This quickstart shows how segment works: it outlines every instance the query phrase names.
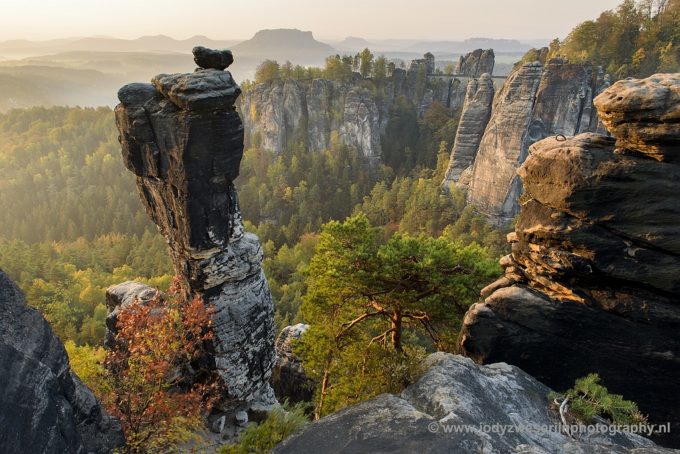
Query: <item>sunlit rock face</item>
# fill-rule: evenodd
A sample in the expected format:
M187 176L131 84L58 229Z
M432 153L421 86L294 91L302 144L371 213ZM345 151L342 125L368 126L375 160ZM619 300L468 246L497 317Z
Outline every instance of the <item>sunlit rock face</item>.
M240 107L248 135L245 142L250 146L257 146L276 153L281 153L289 143L307 143L311 153L330 149L333 132L336 132L339 143L356 148L360 153L369 158L379 158L380 154L381 115L374 96L366 89L348 84L341 84L324 79L302 82L290 79L285 81L276 80L257 85L244 96L240 103Z
M525 64L511 74L496 95L493 104L493 110L477 150L474 164L465 181L469 178L468 201L497 224L505 224L515 217L518 211L518 198L522 191L521 183L516 174L517 169L527 157L529 146L535 142L551 135L562 134L568 136L583 132L604 131L592 106L594 96L602 90L606 84L603 74L587 65L571 64L559 59L552 59L544 66L537 62Z
M482 291L483 302L473 305L465 317L460 339L460 350L477 361L487 363L503 361L516 365L557 390L569 388L576 378L597 371L610 390L636 402L653 423L672 423L671 432L658 440L680 447L680 411L675 398L680 370L680 214L678 195L680 191L680 75L656 75L644 80L620 80L594 99L600 117L614 138L587 132L567 139L551 137L534 144L518 173L526 193L513 234L509 235L513 253L500 260L506 275Z
M356 148L363 155L377 161L382 154L381 139L387 126L390 108L398 98L403 97L414 105L421 116L436 102L458 113L462 107L465 99L468 83L477 71L492 72L494 57L492 50L484 51L480 50L474 54L483 58L474 65L470 59L470 69L460 77L436 75L434 55L428 53L421 59L414 59L407 69L396 68L387 76L378 91L371 80L365 80L356 72L344 82L319 78L310 80L276 79L255 85L240 97L238 104L242 115L246 133L245 140L246 146L254 146L279 154L291 143L304 143L312 153L329 149L333 140L341 144Z
M466 96L454 144L451 153L449 165L442 184L445 189L454 184L463 188L468 186L473 164L483 135L491 114L492 107L495 91L493 81L489 74L485 73L478 79L473 79L468 83Z
M458 63L455 67L454 72L459 75L477 78L486 73L491 75L493 72L495 61L495 55L493 49L485 49L487 50L477 49L465 55L460 56Z
M315 386L314 382L308 377L303 368L301 359L295 355L293 349L295 344L309 328L308 324L299 323L284 327L278 336L275 343L277 358L276 364L272 376L271 383L277 398L281 401L287 401L291 403L304 402L308 402L312 400L314 392Z
M90 389L85 386L70 368L68 357L63 345L38 311L28 306L21 292L1 270L0 273L0 397L0 451L8 453L109 453L125 444L120 422L104 411Z
M213 321L215 366L223 380L228 394L222 406L237 408L256 404L268 405L275 401L268 382L275 359L273 309L271 296L261 266L263 254L256 236L244 231L233 181L238 176L243 150L243 124L233 105L241 92L229 72L213 68L197 68L193 74L161 74L153 78L152 84L129 84L119 90L120 103L115 110L124 162L127 168L136 175L139 193L148 213L167 240L175 270L188 285L189 291L202 296L206 304L214 306L216 313Z

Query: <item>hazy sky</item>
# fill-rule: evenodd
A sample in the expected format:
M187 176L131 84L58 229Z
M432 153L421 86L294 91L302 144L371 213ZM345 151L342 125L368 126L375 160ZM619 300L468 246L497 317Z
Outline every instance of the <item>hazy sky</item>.
M597 17L600 12L616 7L622 0L0 0L0 40L15 39L43 39L78 36L103 35L130 38L146 35L165 34L179 39L202 34L214 39L233 39L248 38L257 30L267 28L296 28L313 31L317 38L341 38L349 35L370 38L460 39L470 37L521 38L536 38L563 37L578 22Z

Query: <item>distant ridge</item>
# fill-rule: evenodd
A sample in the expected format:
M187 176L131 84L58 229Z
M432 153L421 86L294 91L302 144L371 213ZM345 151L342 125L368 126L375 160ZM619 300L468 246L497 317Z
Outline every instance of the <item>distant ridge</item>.
M527 52L532 46L529 44L523 43L517 40L511 39L477 38L472 38L462 41L426 41L415 43L404 50L416 52L433 52L464 53L469 52L479 48L492 48L496 52Z
M343 51L359 51L365 49L363 48L375 49L375 44L370 42L364 38L352 36L348 36L343 40L337 43L334 43L334 45L338 50Z
M156 35L154 36L145 36L134 39L124 39L104 37L90 37L39 41L13 40L0 42L0 55L7 57L18 55L23 56L33 56L74 51L109 52L176 52L189 53L194 46L199 45L216 48L228 48L239 42L235 40L215 40L199 35L182 40L178 40L165 35Z

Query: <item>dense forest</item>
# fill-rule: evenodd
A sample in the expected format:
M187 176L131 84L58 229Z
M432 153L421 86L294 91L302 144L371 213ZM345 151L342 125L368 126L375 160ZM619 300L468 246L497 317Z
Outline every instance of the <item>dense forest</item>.
M111 110L55 107L15 110L0 116L0 162L4 170L0 186L0 206L6 215L0 225L0 265L24 290L30 303L43 312L61 337L82 344L100 344L104 327L104 291L107 286L135 278L166 288L170 280L171 269L164 242L144 212L136 192L133 175L122 166ZM474 241L489 245L489 255L498 256L503 246L502 236L465 205L463 194L444 195L439 186L447 160L448 136L452 114L437 104L422 119L402 113L413 108L406 105L392 112L400 127L388 127L387 141L400 142L400 136L412 132L420 139L412 145L429 151L438 166L431 168L416 160L398 162L401 166L371 165L355 150L335 142L327 152L309 153L303 143L293 143L279 156L253 147L245 153L237 183L242 211L248 227L259 235L266 253L265 268L277 303L277 319L281 325L300 319L299 309L304 288L304 269L313 255L317 235L324 223L363 211L374 226L381 226L390 234L395 232L441 236L468 244Z
M562 42L557 37L550 43L549 52L543 55L536 49L532 49L523 57L522 61L531 61L561 56L575 63L588 62L601 66L615 79L630 77L647 77L653 73L680 72L680 0L624 0L616 9L603 12L597 19L586 21L576 26Z
M415 374L414 364L427 351L450 348L464 311L484 285L500 273L497 261L506 248L503 235L465 204L464 194L453 189L446 193L440 186L448 160L449 141L443 140L455 115L438 105L423 117L402 114L416 109L404 103L392 116L385 141L400 144L400 135L415 132L414 150L422 149L429 159L398 160L399 149L394 147L395 168L386 163L377 166L354 149L334 141L328 150L311 154L304 143L291 143L279 156L254 147L245 151L237 184L245 226L259 235L265 254L264 268L275 302L275 318L279 329L293 322L307 322L327 330L313 331L300 354L308 365L319 363L329 349L338 352L324 367L332 385L324 402L317 402L317 416L377 394L402 387ZM110 109L57 108L16 110L0 116L0 159L5 169L0 200L5 213L0 231L0 266L24 290L29 304L40 310L67 346L72 365L114 414L129 416L114 400L151 389L129 387L140 378L123 374L117 382L101 365L116 355L101 348L105 332L105 291L108 286L133 279L167 291L173 280L165 242L147 218L138 199L132 175L122 166ZM372 257L361 274L365 280L355 282L356 275L349 271L342 282L367 288L401 280L403 273L425 273L430 284L443 287L441 292L414 299L403 313L398 307L418 287L397 294L385 303L403 317L397 348L373 342L367 351L365 343L381 331L384 320L368 320L342 338L341 346L327 340L343 320L329 320L319 296L334 292L323 272L338 251L332 248L342 231L351 231L354 239ZM193 417L162 433L145 425L140 435L163 443L190 435L189 425L195 428L198 406L191 404ZM343 311L346 317L361 313L365 301L362 294L355 294ZM432 262L442 264L441 273L431 275ZM420 266L400 268L399 263L415 260ZM432 323L413 322L432 315ZM177 336L176 332L163 330L163 336ZM155 358L139 358L155 365ZM343 380L360 374L361 380ZM367 365L375 372L366 375Z
M319 386L313 407L317 417L383 392L398 391L415 376L419 359L428 351L452 349L464 312L476 299L480 289L500 274L498 258L508 252L504 232L493 227L466 202L464 192L441 187L460 114L434 102L421 116L413 104L402 98L392 104L382 144L382 159L379 165L335 139L327 150L313 154L303 141L291 141L280 155L255 147L245 150L237 186L245 228L258 234L265 253L264 268L274 299L277 328L301 321L312 325L309 332L295 349ZM54 107L13 110L0 115L0 211L0 267L23 288L29 303L41 311L68 348L75 369L93 372L83 379L96 388L106 318L105 293L107 286L134 279L168 291L173 279L165 242L141 206L132 174L123 167L111 108ZM618 8L577 26L564 41L552 42L549 55L602 64L614 77L641 76L658 71L677 71L679 62L680 0L626 1ZM324 77L341 82L356 79L378 97L394 64L365 50L354 56L329 56L324 68L308 68L267 60L258 67L255 82L244 84L244 91L270 79Z

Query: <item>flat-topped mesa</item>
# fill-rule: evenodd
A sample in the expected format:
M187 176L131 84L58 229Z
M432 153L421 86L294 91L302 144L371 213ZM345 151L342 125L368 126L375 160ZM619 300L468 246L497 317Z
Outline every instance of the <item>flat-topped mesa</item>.
M202 296L206 304L214 305L216 312L213 322L215 366L223 379L229 394L223 408L248 406L252 402L268 404L275 402L268 382L275 359L273 309L271 297L261 264L263 254L256 235L244 232L233 181L238 176L243 150L243 126L234 104L241 91L229 72L217 68L230 64L231 52L209 50L198 46L194 51L196 62L203 66L188 74L161 74L154 77L151 84L129 84L119 90L120 103L115 110L125 166L137 176L137 187L146 210L168 242L175 270L187 283L188 291Z
M568 389L576 378L596 371L610 390L636 402L653 423L671 423L670 434L659 435L659 439L680 448L680 412L677 402L677 384L680 374L680 252L680 144L680 74L658 74L643 80L625 80L615 83L593 100L600 117L616 138L590 133L569 137L551 137L531 145L529 156L518 171L526 194L513 232L508 236L513 252L500 260L506 275L481 291L484 301L473 305L466 314L459 341L462 352L481 363L504 361L520 367L554 389Z

